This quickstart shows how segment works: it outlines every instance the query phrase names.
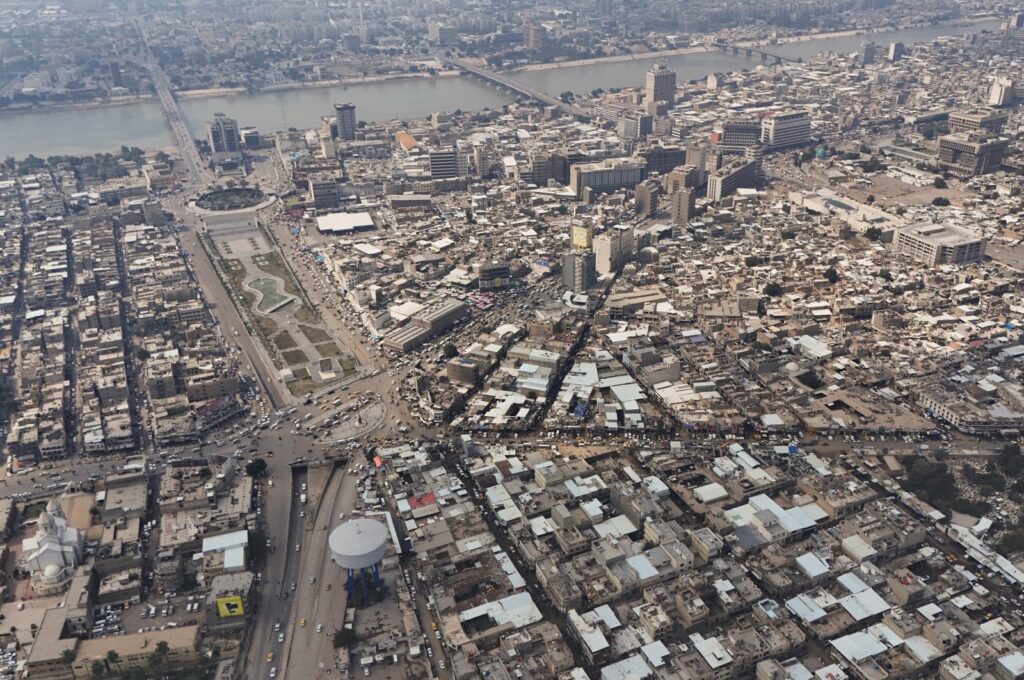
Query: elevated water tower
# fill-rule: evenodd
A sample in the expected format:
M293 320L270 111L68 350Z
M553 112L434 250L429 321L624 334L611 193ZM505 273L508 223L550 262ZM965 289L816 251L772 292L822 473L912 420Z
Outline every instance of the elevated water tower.
M347 589L350 599L358 582L363 594L364 604L368 598L366 583L367 570L372 574L374 588L379 589L381 585L379 566L388 546L388 530L384 524L373 519L359 518L346 521L333 530L329 536L329 547L334 561L347 571Z

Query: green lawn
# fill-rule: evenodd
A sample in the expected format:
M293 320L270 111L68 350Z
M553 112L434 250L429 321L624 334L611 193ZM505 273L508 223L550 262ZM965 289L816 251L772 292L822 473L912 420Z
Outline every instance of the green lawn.
M324 343L330 341L330 335L325 331L320 328L308 325L300 324L299 329L312 344Z
M303 365L308 362L308 356L301 350L296 349L284 352L281 354L289 366L298 365Z
M288 330L285 330L274 336L273 341L279 350L284 351L297 347L297 343Z

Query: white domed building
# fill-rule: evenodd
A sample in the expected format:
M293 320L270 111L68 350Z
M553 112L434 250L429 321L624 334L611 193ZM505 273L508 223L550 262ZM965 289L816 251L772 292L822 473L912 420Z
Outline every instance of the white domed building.
M31 574L33 590L41 594L49 594L62 591L82 561L83 537L79 530L69 526L62 508L56 499L51 499L37 520L37 528L34 536L24 539L19 564L21 569Z

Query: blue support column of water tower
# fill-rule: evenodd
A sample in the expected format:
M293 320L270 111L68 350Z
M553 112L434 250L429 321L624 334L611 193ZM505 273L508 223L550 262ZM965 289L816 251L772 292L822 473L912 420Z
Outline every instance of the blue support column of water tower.
M367 583L368 578L372 580L372 587L375 591L381 587L380 563L387 549L388 541L388 531L385 525L376 520L361 518L347 521L335 528L329 536L329 546L333 559L341 568L346 570L347 581L346 586L350 601L358 589L363 604L368 603L370 587Z

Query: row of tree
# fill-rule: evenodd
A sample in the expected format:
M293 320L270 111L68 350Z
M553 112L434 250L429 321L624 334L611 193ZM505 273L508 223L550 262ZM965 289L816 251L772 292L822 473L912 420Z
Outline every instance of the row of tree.
M158 669L161 676L170 676L182 680L206 680L212 676L213 665L208 663L183 668L179 667L172 670L166 668L170 650L167 641L158 641L147 661L148 668L125 668L120 654L114 650L108 651L105 658L95 660L91 663L87 678L114 678L118 680L146 680L153 676L153 671ZM87 680L77 676L74 667L77 656L73 648L62 651L61 660L78 680Z

